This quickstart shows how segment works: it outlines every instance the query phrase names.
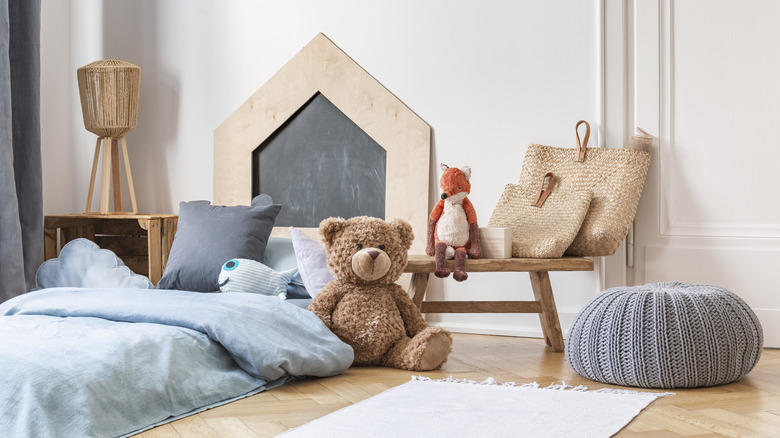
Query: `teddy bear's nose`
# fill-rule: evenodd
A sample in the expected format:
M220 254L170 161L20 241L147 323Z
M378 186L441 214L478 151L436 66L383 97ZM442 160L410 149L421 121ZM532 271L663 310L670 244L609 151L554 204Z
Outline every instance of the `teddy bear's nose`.
M441 198L441 199L445 199L447 198L447 194L446 193L442 193Z
M380 254L381 253L377 250L369 250L367 252L374 261Z

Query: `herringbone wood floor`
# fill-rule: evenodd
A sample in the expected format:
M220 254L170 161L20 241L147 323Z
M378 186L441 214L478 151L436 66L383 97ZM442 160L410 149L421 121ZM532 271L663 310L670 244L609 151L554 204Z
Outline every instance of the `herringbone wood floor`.
M584 379L573 372L566 362L563 353L553 353L538 339L494 336L455 334L454 348L449 360L440 371L419 373L383 368L351 368L342 376L298 381L144 432L141 437L269 437L406 382L416 373L438 379L450 376L479 380L492 377L499 381L536 382L543 386L562 381L572 385L582 384L592 389L611 386ZM670 437L685 436L708 437L722 436L735 437L780 437L780 350L766 349L756 368L745 378L737 382L717 387L675 391L677 395L656 400L616 436L621 437Z

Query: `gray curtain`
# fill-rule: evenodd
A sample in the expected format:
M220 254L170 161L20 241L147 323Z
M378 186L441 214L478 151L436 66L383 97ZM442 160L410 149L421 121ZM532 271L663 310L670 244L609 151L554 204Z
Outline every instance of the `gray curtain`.
M40 143L40 0L0 0L0 302L25 292L31 285L40 257L43 238L41 154Z

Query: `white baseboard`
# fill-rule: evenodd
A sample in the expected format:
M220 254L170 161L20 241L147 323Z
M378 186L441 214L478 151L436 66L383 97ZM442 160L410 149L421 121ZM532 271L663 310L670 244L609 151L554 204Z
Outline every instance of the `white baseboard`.
M527 324L510 325L504 324L470 323L443 321L428 321L428 325L440 327L455 333L477 334L520 337L539 338L543 338L541 327L537 319L533 325ZM577 312L559 312L559 318L561 325L563 334L565 338Z
M754 311L760 321L760 322L764 336L764 348L780 348L780 309L755 308Z
M534 329L530 327L491 326L475 324L457 324L442 322L431 322L429 325L443 328L454 333L477 334L521 337L538 338L542 338L542 333L540 328Z
M455 333L477 334L520 337L539 338L543 337L540 325L520 324L516 325L498 324L474 323L450 322L446 321L428 321L429 325L440 327ZM774 309L753 309L761 322L764 335L764 348L780 348L780 310ZM564 338L566 338L571 324L576 316L576 312L560 312L559 317Z

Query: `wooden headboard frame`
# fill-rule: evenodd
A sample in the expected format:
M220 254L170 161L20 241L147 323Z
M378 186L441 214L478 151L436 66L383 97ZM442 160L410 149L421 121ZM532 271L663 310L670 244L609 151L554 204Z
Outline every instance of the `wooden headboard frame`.
M402 218L414 227L415 239L411 253L424 252L429 204L429 177L431 145L431 127L372 77L324 35L320 33L246 101L214 131L214 203L224 205L250 205L252 194L252 153L318 92L322 94L377 143L385 149L387 159L385 209L386 219ZM287 228L277 227L272 235L289 236ZM311 236L318 237L317 229L301 229Z

